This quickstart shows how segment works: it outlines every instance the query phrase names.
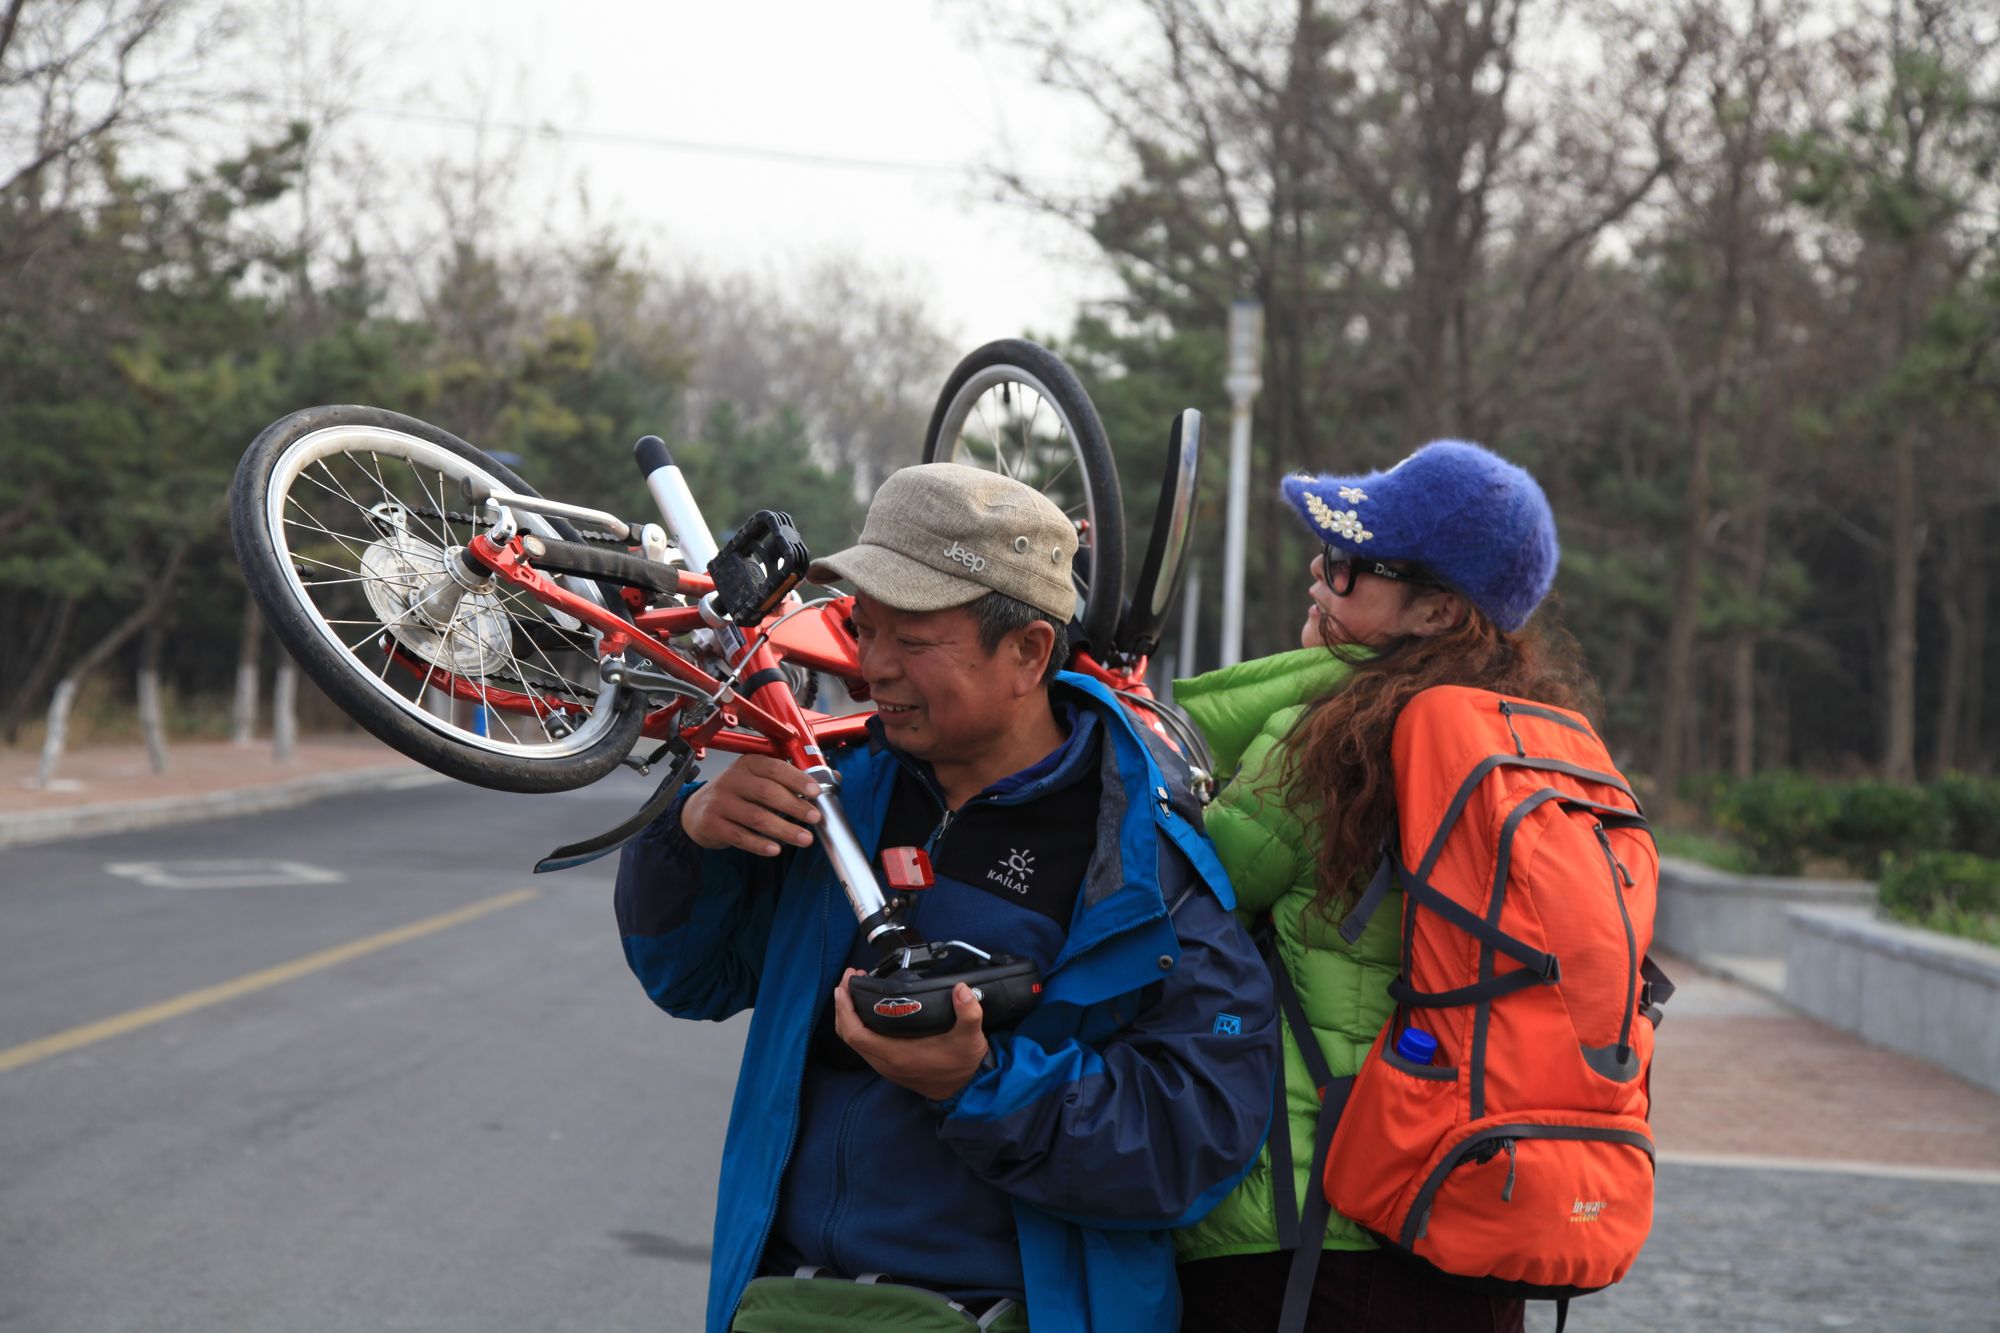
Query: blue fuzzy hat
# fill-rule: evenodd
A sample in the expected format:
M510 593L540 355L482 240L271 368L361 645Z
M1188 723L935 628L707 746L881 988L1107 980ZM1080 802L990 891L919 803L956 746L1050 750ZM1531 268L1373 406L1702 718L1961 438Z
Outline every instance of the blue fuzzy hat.
M1440 439L1421 448L1389 470L1360 476L1296 475L1283 480L1282 490L1316 538L1350 555L1417 564L1463 594L1500 627L1511 632L1523 626L1552 586L1559 553L1553 514L1541 488L1528 472L1474 443Z

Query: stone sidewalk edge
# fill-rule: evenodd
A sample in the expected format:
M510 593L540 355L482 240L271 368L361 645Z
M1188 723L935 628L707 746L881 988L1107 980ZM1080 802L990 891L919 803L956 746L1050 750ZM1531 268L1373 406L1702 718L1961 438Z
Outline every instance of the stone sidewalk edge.
M0 848L125 832L282 809L333 796L377 789L394 780L399 787L449 779L419 768L399 765L313 775L276 783L216 791L193 796L157 798L0 815Z

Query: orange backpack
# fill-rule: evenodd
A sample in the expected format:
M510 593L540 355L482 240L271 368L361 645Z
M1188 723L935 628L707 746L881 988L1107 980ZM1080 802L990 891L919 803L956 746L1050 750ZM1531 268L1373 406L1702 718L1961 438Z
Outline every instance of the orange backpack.
M1390 838L1381 870L1341 929L1355 940L1394 879L1404 889L1403 966L1389 993L1398 1006L1350 1085L1326 1089L1332 1143L1323 1143L1325 1196L1340 1213L1425 1265L1498 1294L1560 1299L1609 1286L1627 1273L1649 1234L1653 1212L1654 1150L1649 1129L1649 1072L1658 1007L1673 989L1649 958L1659 858L1637 800L1584 718L1570 711L1449 685L1422 691L1403 709L1392 738L1399 834ZM1397 1043L1411 1027L1435 1039L1435 1058L1422 1065L1398 1054Z

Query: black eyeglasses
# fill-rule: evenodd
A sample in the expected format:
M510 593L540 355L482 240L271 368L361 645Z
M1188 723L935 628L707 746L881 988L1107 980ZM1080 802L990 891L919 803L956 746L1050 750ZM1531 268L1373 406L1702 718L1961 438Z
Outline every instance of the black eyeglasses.
M1419 571L1394 569L1378 560L1362 560L1339 554L1329 545L1323 544L1323 574L1330 589L1335 595L1344 597L1351 592L1357 575L1364 574L1423 587L1445 587L1440 581Z

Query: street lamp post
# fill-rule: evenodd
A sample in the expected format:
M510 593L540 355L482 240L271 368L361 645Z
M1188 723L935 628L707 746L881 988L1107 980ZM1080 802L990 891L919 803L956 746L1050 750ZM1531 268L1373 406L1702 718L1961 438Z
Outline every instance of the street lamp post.
M1244 299L1232 303L1229 322L1229 356L1225 387L1232 399L1233 414L1227 504L1220 665L1234 665L1242 659L1243 617L1248 493L1250 485L1250 440L1252 403L1261 386L1261 364L1263 309L1258 300Z

